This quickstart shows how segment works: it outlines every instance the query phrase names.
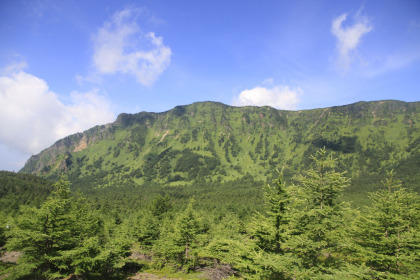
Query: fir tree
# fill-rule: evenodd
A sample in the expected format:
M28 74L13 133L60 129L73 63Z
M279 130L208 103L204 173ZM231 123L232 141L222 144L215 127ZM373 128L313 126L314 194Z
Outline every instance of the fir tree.
M193 200L191 200L186 209L177 219L175 225L175 234L176 242L178 246L183 247L183 263L187 263L193 257L191 254L194 244L193 244L200 230L200 220L197 215L193 207Z
M216 267L226 265L234 266L234 268L238 270L247 271L252 264L252 261L250 257L252 249L252 244L245 234L245 225L235 213L228 212L210 228L210 235L208 244L200 250L199 254L200 258L214 260L212 265Z
M87 207L83 201L72 196L70 192L70 185L68 181L61 179L54 186L54 190L40 208L22 207L19 216L11 227L6 247L10 250L16 250L23 253L19 260L15 275L17 277L25 276L31 279L44 278L51 279L62 278L72 274L80 275L85 274L103 274L110 275L124 265L123 257L128 253L128 243L121 238L111 238L106 234L103 221Z
M329 156L328 157L325 148L318 150L316 157L311 157L314 163L314 168L299 176L297 180L301 185L303 205L296 214L291 225L292 230L287 245L293 251L293 255L298 258L298 265L294 269L294 277L301 278L314 278L319 277L324 278L337 273L345 267L344 259L342 252L345 247L346 223L346 217L349 212L348 205L338 200L349 181L345 176L344 178L345 173L340 173L335 171L337 164L336 160Z
M188 272L191 266L193 266L196 261L198 245L203 246L203 244L199 244L199 236L203 231L202 219L193 208L194 199L191 199L187 207L183 212L179 214L175 221L166 220L162 229L159 239L154 246L154 251L156 251L161 258L162 263L169 261L174 261L178 264L185 267Z
M390 171L385 181L382 181L382 189L371 194L372 205L366 208L365 212L356 223L357 227L354 233L356 239L359 259L372 269L372 274L376 277L387 279L390 278L418 279L420 275L420 233L419 229L420 221L420 198L418 194L403 188L401 182L394 179L395 173Z
M250 226L250 233L253 239L255 247L253 256L254 268L257 274L256 276L261 279L287 279L289 276L289 267L293 265L293 256L287 253L288 249L283 245L288 238L288 229L291 217L291 209L295 206L292 198L293 190L293 186L286 186L283 180L283 175L281 171L274 185L266 185L264 191L265 209L265 213L256 213Z
M23 254L19 261L19 273L23 275L28 274L37 274L53 278L57 278L66 274L69 263L63 259L61 252L75 248L76 241L72 233L72 227L75 222L75 218L71 213L71 208L69 183L63 180L61 180L54 185L55 189L42 206L38 209L25 206L21 208L21 213L16 222L12 227L7 245L8 249L21 251Z

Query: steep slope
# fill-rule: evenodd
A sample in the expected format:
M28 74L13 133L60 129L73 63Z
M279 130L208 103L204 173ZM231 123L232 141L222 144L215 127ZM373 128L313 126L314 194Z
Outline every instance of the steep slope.
M367 190L377 183L377 179L388 169L395 169L407 186L418 188L420 160L420 102L379 101L375 102L361 102L345 106L299 111L285 111L267 107L234 107L212 102L202 102L184 106L178 106L168 112L156 113L121 114L114 123L97 127L62 139L49 148L30 158L21 172L40 175L49 178L55 178L62 173L67 173L70 180L84 187L97 187L118 186L122 184L135 184L154 183L162 185L183 185L198 182L215 182L228 181L244 177L250 177L256 180L264 180L273 174L276 168L284 168L287 177L310 167L310 155L323 146L340 159L340 169L348 171L353 180L351 191Z

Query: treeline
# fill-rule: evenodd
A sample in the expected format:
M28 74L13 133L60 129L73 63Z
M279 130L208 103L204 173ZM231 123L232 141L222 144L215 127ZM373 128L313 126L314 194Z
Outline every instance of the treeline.
M102 207L70 192L68 182L62 179L54 185L54 190L40 207L23 206L15 219L7 222L7 228L3 227L2 241L7 249L23 252L17 265L8 269L9 279L60 279L72 275L87 279L125 279L136 272L148 270L181 271L186 275L200 272L200 276L209 279L317 279L420 279L420 198L418 193L405 189L391 170L381 182L381 189L370 194L370 205L364 209L356 210L339 198L349 183L344 173L336 171L338 161L327 155L326 149L320 149L312 159L311 169L294 178L295 184L285 183L282 172L272 184L264 185L263 204L258 212L241 216L234 208L221 211L209 211L200 206L200 198L192 196L186 205L180 205L168 195L157 195L149 202L125 217L121 215L111 206Z
M29 205L39 207L45 200L50 193L52 188L52 182L36 176L25 174L4 171L0 171L0 212L7 215L16 213L19 209L20 205Z

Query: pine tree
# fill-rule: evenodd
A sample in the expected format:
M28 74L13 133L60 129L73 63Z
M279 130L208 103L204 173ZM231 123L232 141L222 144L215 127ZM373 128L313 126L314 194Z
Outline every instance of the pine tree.
M360 260L372 269L372 274L376 277L388 279L391 278L417 279L420 275L420 196L416 193L403 188L401 182L394 179L395 173L390 171L385 181L382 181L382 189L370 194L372 205L366 208L364 213L357 222L357 227L354 233Z

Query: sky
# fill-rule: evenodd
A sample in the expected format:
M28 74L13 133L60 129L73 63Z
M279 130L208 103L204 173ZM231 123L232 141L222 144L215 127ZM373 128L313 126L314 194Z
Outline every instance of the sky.
M120 113L161 112L169 110L178 105L185 105L201 101L216 101L235 106L269 106L285 110L300 110L350 104L355 102L392 99L410 102L420 101L420 1L416 0L288 1L251 0L223 1L144 0L130 1L85 0L81 1L65 0L0 0L0 170L19 171L29 158L68 135L86 130L94 126L113 122Z

